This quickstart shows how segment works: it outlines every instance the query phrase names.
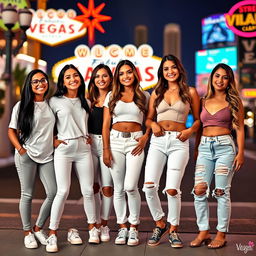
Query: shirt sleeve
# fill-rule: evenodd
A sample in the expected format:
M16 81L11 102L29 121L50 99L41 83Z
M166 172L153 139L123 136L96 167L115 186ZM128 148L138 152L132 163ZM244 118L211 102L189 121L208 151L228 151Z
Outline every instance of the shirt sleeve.
M56 114L56 108L55 104L56 106L55 101L55 97L53 97L55 96L51 97L49 101L49 105L52 110L54 114L55 116Z
M9 128L16 129L17 129L18 118L19 110L20 102L21 101L17 102L15 106L13 108L11 118L9 125Z
M109 104L111 92L109 92L106 96L106 98L105 98L103 106L109 108Z

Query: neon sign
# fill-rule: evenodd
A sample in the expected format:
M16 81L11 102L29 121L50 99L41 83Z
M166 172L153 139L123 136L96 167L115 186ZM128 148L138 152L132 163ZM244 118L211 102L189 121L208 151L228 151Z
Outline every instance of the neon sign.
M235 4L225 16L227 25L233 32L239 36L244 37L256 37L256 1L254 0L245 0L247 1L242 1Z
M27 30L27 36L30 38L51 46L55 46L74 39L84 36L86 33L86 28L81 29L81 23L73 19L77 16L75 10L71 9L66 11L62 9L56 10L52 9L48 9L47 11L40 9L36 11L32 10L33 12L33 17L30 29Z
M95 41L95 29L96 29L102 33L106 33L104 29L100 23L101 22L107 21L113 19L109 16L108 16L100 14L100 13L105 6L105 2L96 7L94 7L94 0L89 0L88 7L88 9L83 5L80 3L77 4L79 9L80 9L83 14L76 17L74 19L78 21L83 22L83 25L81 26L81 30L84 28L88 28L88 40L89 46L90 46L94 45Z
M75 56L63 60L57 63L53 66L52 73L55 82L56 82L60 71L66 64L72 64L76 66L79 70L83 76L86 83L88 83L91 76L92 71L94 67L101 63L108 65L113 73L116 66L120 60L124 59L128 59L132 61L135 65L138 71L140 78L140 84L144 90L154 87L158 80L157 75L157 71L161 61L161 57L153 56L153 50L150 45L144 44L137 48L133 45L129 44L123 47L123 48L116 44L113 44L107 47L97 44L90 49L87 45L80 45L75 48L74 54Z

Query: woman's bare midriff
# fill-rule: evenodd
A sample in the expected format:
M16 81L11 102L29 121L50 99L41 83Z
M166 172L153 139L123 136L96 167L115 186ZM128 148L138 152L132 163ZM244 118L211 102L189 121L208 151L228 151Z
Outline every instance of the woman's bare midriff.
M123 132L134 132L141 131L142 129L141 125L139 123L133 122L118 122L112 125L112 129Z
M177 131L179 132L185 129L186 129L185 124L183 123L173 122L175 121L163 120L165 121L161 121L157 123L166 131Z
M212 126L208 126L204 128L203 127L203 131L202 135L204 136L211 137L216 136L227 135L231 134L231 133L230 129L224 127Z

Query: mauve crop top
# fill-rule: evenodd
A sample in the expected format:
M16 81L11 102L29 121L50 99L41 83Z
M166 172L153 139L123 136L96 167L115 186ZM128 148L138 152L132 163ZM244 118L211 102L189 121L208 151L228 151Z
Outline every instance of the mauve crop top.
M190 109L190 104L187 102L185 103L181 100L176 101L174 104L170 105L163 99L159 104L156 109L157 115L157 122L163 121L167 120L176 122L181 123L185 123Z
M232 129L232 116L230 108L228 106L224 108L221 109L212 115L212 114L208 112L204 105L202 106L202 110L200 114L200 118L203 125L203 127L212 126L216 126Z

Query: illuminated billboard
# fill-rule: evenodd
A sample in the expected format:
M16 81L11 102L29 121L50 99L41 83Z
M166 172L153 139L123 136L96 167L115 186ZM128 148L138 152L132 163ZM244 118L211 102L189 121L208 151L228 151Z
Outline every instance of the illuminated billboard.
M215 48L229 46L233 46L235 43L236 38L235 35L232 30L229 29L226 23L225 17L224 14L215 14L217 15L212 15L202 19L202 43L203 49L210 48Z
M224 63L228 65L236 72L237 68L237 62L238 64L237 57L238 59L237 52L237 47L227 47L225 48L220 48L205 50L201 50L196 52L196 84L197 90L200 96L204 95L206 91L209 76L214 67L219 63Z

